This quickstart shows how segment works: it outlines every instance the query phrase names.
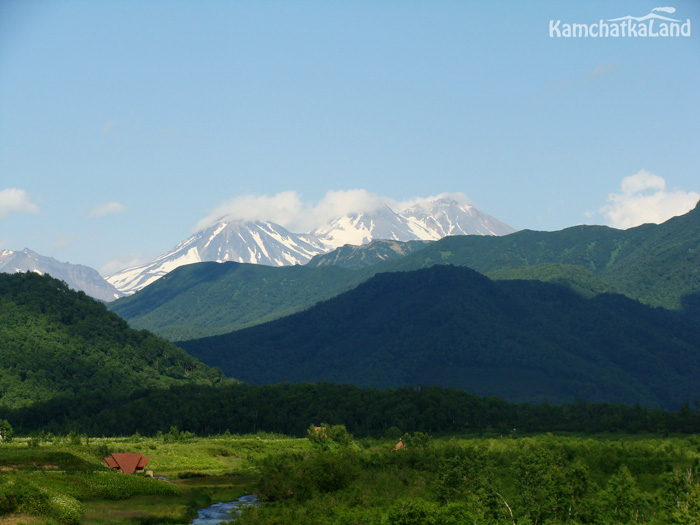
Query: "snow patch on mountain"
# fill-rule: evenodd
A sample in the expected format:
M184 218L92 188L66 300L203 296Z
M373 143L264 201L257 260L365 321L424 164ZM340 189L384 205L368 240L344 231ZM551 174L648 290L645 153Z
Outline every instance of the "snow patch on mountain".
M326 253L345 245L362 245L378 239L398 241L422 240L433 241L449 235L477 234L482 235L504 235L515 230L469 205L444 196L431 201L415 204L400 212L395 211L384 203L369 212L349 214L336 218L306 234L293 233L278 224L267 221L221 221L195 234L152 262L144 265L126 269L107 277L108 281L126 295L136 292L179 266L204 261L251 263L278 266L305 264L316 255Z
M441 198L434 201L420 203L400 212L403 216L421 228L439 236L438 238L453 235L504 235L515 232L513 228L465 203L459 203L448 198Z

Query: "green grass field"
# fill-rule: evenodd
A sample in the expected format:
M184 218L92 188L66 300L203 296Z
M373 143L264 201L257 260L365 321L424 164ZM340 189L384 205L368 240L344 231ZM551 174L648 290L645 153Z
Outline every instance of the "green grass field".
M0 445L0 523L188 523L196 514L196 509L220 501L229 501L254 490L257 481L256 462L271 452L309 450L308 440L267 435L247 436L224 436L205 438L174 438L167 434L156 438L109 438L73 439L50 436L45 439L18 439ZM139 452L150 458L146 470L152 470L157 479L140 474L130 476L109 470L102 458L114 452Z
M196 509L221 501L230 501L246 493L258 493L264 502L240 515L239 523L417 524L468 523L486 524L611 523L700 524L700 439L696 436L675 437L603 435L594 437L541 435L526 437L444 437L435 439L420 433L403 436L406 449L392 453L396 440L328 438L308 439L267 434L198 437L175 431L154 437L92 438L46 436L0 444L0 523L187 524L196 514ZM150 458L147 467L157 478L112 472L101 459L106 453L139 452Z

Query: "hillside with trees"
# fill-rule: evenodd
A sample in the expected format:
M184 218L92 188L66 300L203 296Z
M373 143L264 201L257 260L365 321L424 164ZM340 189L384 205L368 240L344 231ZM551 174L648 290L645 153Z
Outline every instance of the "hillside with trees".
M156 388L188 383L215 383L221 380L221 373L202 364L171 343L148 332L132 330L123 319L107 310L104 305L81 292L72 291L63 281L33 273L0 274L0 405L10 407L24 406L63 395L73 395L87 392L122 393L149 387Z
M284 381L326 381L381 388L409 385L434 385L457 388L480 395L495 395L511 401L544 402L600 401L677 408L682 402L699 397L697 379L700 375L700 323L686 313L651 308L621 295L603 294L587 299L563 286L535 281L493 281L465 267L435 266L417 271L379 274L352 290L292 316L225 335L178 343L190 354L246 382L268 384Z
M134 328L145 328L174 341L225 333L282 317L309 307L321 300L327 299L351 288L366 279L365 275L337 266L318 268L299 266L276 267L236 262L205 262L179 267L132 296L126 297L108 305L111 310L127 320Z
M672 218L661 224L647 224L626 230L620 230L603 226L577 226L554 232L543 232L524 230L503 237L473 236L446 237L404 258L381 265L381 271L404 271L427 267L437 264L450 264L469 267L488 275L495 271L504 272L513 271L515 276L524 268L555 264L588 270L609 291L614 291L651 306L659 306L670 309L682 309L685 296L700 292L700 204L686 214Z

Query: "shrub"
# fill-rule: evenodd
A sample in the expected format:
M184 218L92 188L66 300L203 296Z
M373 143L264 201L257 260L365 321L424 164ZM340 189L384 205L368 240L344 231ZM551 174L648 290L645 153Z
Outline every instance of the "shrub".
M184 442L192 439L195 437L193 433L186 431L181 431L175 426L171 426L169 432L166 434L159 433L158 437L162 438L163 443L173 443Z
M14 479L6 480L0 479L0 515L9 514L15 512L38 513L45 508L48 496L37 487L30 483L21 479Z
M111 451L108 445L104 442L100 442L99 444L95 446L93 450L94 450L95 455L99 458L103 458L107 457L111 455Z
M8 443L12 441L13 435L13 428L7 420L0 420L0 443Z
M311 425L307 431L307 438L316 446L325 450L335 450L347 447L352 441L352 437L344 425L330 425L323 423L319 426Z
M50 497L49 503L48 514L50 515L62 523L71 525L80 523L83 512L83 506L74 498L64 494L55 494Z
M386 517L385 523L388 525L438 525L442 523L439 516L439 510L437 505L421 499L401 502L392 508Z
M430 446L433 442L433 438L429 435L425 433L421 432L416 432L412 433L407 433L402 436L401 439L405 446L409 447L422 448L424 449Z

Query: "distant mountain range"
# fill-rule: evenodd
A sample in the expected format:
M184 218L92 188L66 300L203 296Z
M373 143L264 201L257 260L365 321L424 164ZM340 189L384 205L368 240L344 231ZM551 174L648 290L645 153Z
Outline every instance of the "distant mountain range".
M81 265L60 262L53 258L40 255L28 249L20 251L5 250L0 252L0 273L8 273L31 272L42 274L49 274L55 278L63 281L74 290L81 291L94 298L107 302L112 301L125 295L104 279L95 269Z
M344 246L325 254L317 255L306 266L279 268L230 262L222 265L202 263L179 268L163 279L133 295L116 301L108 306L138 328L145 328L174 341L221 334L275 319L306 308L353 288L379 272L409 271L436 265L450 265L470 267L494 279L521 279L546 281L566 286L586 298L605 292L620 293L649 305L678 310L693 307L690 303L700 290L700 207L659 225L649 224L627 230L619 230L602 226L578 226L554 232L521 231L507 236L450 236L437 241L376 241L360 246Z
M509 235L450 235L438 240L375 240L359 246L344 246L314 256L307 265L270 266L236 262L205 262L179 266L145 288L108 305L134 328L147 328L168 337L210 366L219 366L232 377L255 383L286 381L327 381L383 388L404 385L443 385L511 400L535 402L600 401L672 408L700 397L697 383L700 367L700 205L688 213L659 224L621 230L599 226L578 226L555 232L520 231ZM106 307L70 290L55 279L34 271L0 276L0 336L7 363L0 367L0 393L6 406L19 406L58 395L88 393L109 384L111 392L182 381L217 382L221 376L143 330L129 332L121 318L107 314ZM338 243L344 235L383 231L380 212L374 220L341 221L329 230ZM215 243L226 228L218 225L202 239L201 250L222 253ZM183 244L181 253L200 256L196 243ZM273 231L263 222L250 238ZM273 230L287 249L292 243L280 230ZM412 223L404 217L399 223L404 234ZM245 239L246 228L229 238Z
M234 261L271 266L289 266L306 264L318 255L327 253L338 247L348 244L362 245L378 239L401 241L420 240L427 241L439 239L447 235L503 235L515 231L507 225L467 204L448 198L420 203L398 213L385 206L370 213L360 213L337 218L307 234L292 233L280 225L266 221L221 221L193 235L150 263L122 270L104 279L95 269L83 265L60 262L27 249L20 251L0 250L0 273L31 272L50 275L65 282L72 288L102 301L109 302L142 289L173 270L181 266L205 261L222 262ZM406 248L397 248L392 257L404 252ZM314 264L328 264L328 260L316 260Z
M434 201L417 204L398 213L386 206L372 212L347 215L333 220L307 234L293 233L275 223L263 221L223 221L195 234L152 262L144 265L126 269L107 277L108 281L124 294L131 294L142 289L179 266L203 261L248 263L275 266L304 265L314 257L347 244L360 245L379 239L398 241L425 240L436 240L449 235L504 235L515 231L511 227L467 204L460 203L450 198L441 198Z
M599 280L606 283L609 291L621 293L648 305L676 309L682 309L685 297L700 291L700 202L695 208L685 214L672 218L661 224L646 224L625 230L620 230L604 226L577 226L551 232L522 230L514 234L501 237L472 236L446 237L409 256L385 264L382 271L404 271L427 267L437 264L449 264L469 267L487 275L498 271L500 279L509 271L511 278L524 278L524 269L544 265L560 264L586 269Z

